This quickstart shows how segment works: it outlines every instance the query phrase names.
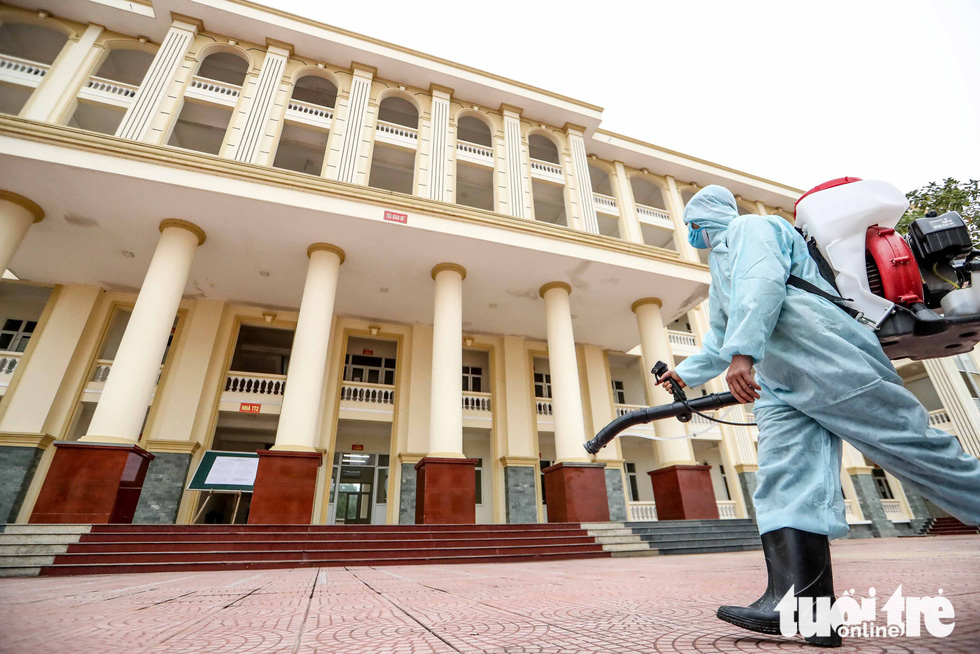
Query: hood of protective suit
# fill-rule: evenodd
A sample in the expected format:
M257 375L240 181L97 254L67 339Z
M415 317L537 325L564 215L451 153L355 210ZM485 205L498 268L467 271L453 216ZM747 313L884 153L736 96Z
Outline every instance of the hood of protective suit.
M714 185L709 185L696 193L686 205L683 216L683 220L685 224L695 223L705 229L712 244L721 243L730 224L739 215L735 198L731 192L722 186Z

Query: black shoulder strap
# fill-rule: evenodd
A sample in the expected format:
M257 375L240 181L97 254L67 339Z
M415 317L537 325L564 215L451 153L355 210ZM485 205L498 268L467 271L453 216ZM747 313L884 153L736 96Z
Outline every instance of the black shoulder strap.
M854 318L858 317L860 313L846 304L844 298L830 294L817 286L801 278L794 275L790 275L787 280L787 285L793 286L802 290L826 299L838 306Z

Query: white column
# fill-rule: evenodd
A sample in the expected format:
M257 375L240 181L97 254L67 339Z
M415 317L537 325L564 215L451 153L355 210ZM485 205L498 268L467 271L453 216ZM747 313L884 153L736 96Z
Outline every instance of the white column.
M571 287L563 282L551 282L541 287L539 293L545 302L546 324L549 364L552 383L552 398L557 462L589 461L584 445L586 438L583 409L569 298Z
M530 217L530 180L523 154L524 150L520 121L521 109L502 104L500 109L504 120L505 159L506 167L506 182L507 192L506 197L500 198L500 211L515 217Z
M637 243L644 243L641 225L638 217L629 176L622 161L614 161L615 169L614 182L617 186L619 207L621 218L621 224L625 225L624 239Z
M599 233L598 221L595 206L592 186L584 140L584 128L572 125L566 125L566 131L569 143L574 171L572 183L576 186L581 214L585 231L595 234Z
M430 432L428 457L462 458L462 389L461 382L462 360L462 284L466 274L465 267L450 263L441 263L433 268L432 275L435 282L435 295L433 325L432 374L430 408Z
M689 261L701 262L697 249L690 245L687 239L687 228L683 221L683 215L685 208L685 203L673 177L667 176L668 187L665 193L665 200L670 211L675 231L675 243L678 250Z
M197 33L197 25L175 21L170 28L155 56L131 104L116 131L116 136L134 140L143 140L150 128L151 123L166 95L166 91L175 78Z
M431 123L431 133L429 141L429 166L428 197L435 200L450 201L448 193L450 188L449 180L451 175L450 164L452 160L451 148L454 144L450 142L450 102L452 90L432 84L430 88L432 96Z
M269 46L264 59L255 87L251 90L252 96L246 110L246 114L241 136L234 153L235 160L250 163L259 163L266 153L262 153L260 146L264 135L275 96L279 88L290 52L288 48L277 46Z
M317 243L308 248L309 265L291 352L285 392L273 450L303 451L314 452L316 447L324 377L329 345L332 318L340 267L345 259L344 251L331 244Z
M656 298L644 298L633 303L632 310L636 315L641 343L643 370L648 400L653 405L668 404L673 401L672 395L657 384L655 376L650 372L658 360L664 361L670 369L675 367L669 341L669 336L661 315L662 302ZM688 438L670 441L655 441L660 467L696 463L692 445ZM663 437L672 437L685 435L686 430L683 424L675 420L657 421L654 426L657 435Z
M39 222L44 218L44 211L34 202L18 194L7 191L0 191L0 277L6 270L32 224Z
M102 26L93 24L88 26L76 42L70 42L57 58L48 72L21 112L22 117L38 121L57 122L62 118L61 114L73 99L81 82L78 76L87 74L95 58L95 42L104 30Z
M149 403L154 391L169 337L186 284L197 247L204 243L206 236L200 228L186 221L170 219L160 222L161 234L111 370L87 433L81 440L88 442L113 442L134 443L138 440Z
M965 452L980 457L980 411L970 394L953 358L948 357L939 359L927 359L923 361L925 369L953 423L956 428L956 434Z
M336 126L344 130L335 175L337 180L344 182L357 183L358 158L364 138L370 139L374 135L363 135L368 112L372 82L375 71L372 67L352 64L353 76L346 114L342 125Z

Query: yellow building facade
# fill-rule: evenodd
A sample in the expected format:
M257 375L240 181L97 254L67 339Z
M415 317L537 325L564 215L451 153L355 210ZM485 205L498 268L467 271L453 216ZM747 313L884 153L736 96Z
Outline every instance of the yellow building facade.
M598 470L610 521L655 520L659 516L648 472L696 466L720 519L752 517L756 431L697 420L637 428L591 458L581 444L618 414L670 400L648 372L657 360L675 363L696 351L706 328L707 266L687 241L681 217L685 203L701 186L717 182L734 192L744 213L791 216L799 190L600 129L600 107L240 0L184 2L20 1L0 6L0 270L8 269L0 289L0 522L25 522L49 514L58 452L141 452L145 475L134 499L136 523L244 522L253 506L185 489L205 451L261 453L278 467L280 492L308 497L297 510L313 524L409 524L419 519L423 470L430 488L455 459L472 478L473 522L541 522L566 511L546 498L542 469ZM973 356L900 365L902 375L930 411L936 426L956 432L968 453L980 454L979 374ZM855 534L890 535L911 529L933 509L848 446L841 480ZM70 465L60 493L83 493ZM724 414L736 423L752 416L739 407ZM687 430L691 440L651 441L650 435L679 436ZM700 392L725 390L719 379Z

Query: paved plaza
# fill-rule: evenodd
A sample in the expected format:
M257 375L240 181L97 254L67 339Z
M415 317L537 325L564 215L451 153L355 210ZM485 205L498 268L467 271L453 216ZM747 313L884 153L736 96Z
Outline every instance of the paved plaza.
M314 653L329 654L398 652L502 654L793 651L821 651L803 646L800 640L758 637L715 619L718 604L752 601L765 584L762 552L741 553L483 565L335 568L15 579L0 579L0 651L35 654L170 652ZM896 538L838 542L833 546L838 593L853 587L863 597L872 585L879 591L879 608L900 583L905 595L935 595L940 587L955 607L956 627L949 638L849 639L842 652L955 652L974 654L980 650L980 536L938 538Z

